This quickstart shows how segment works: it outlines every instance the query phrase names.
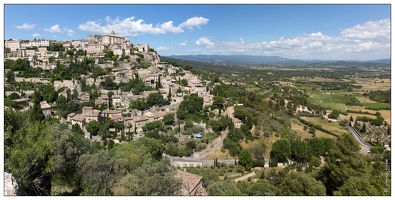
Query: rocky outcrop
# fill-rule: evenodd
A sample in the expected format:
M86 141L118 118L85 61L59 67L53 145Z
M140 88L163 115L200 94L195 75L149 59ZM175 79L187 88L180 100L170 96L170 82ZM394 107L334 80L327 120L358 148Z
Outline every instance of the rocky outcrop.
M19 187L15 179L14 178L11 173L4 172L4 196L26 196L28 195L23 189Z

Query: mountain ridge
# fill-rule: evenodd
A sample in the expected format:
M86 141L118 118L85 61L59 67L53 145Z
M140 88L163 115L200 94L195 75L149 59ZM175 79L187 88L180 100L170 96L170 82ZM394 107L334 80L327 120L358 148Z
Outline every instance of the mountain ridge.
M286 58L279 56L264 56L242 55L172 55L170 56L162 56L165 57L193 61L206 62L214 64L263 64L267 63L270 64L276 64L299 63L334 62L359 62L378 63L391 64L391 58L368 60L324 60L314 59L310 60L306 59L294 59Z

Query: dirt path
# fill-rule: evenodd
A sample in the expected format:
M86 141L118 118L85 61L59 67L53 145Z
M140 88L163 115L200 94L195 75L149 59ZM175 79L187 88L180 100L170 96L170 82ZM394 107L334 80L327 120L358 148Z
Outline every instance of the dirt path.
M256 175L254 171L250 173L242 176L235 179L233 180L236 182L243 180Z

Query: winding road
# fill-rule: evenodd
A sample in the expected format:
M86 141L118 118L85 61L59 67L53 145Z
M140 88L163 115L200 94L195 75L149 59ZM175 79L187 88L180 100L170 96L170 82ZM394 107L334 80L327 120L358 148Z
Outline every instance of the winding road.
M355 129L348 124L346 125L349 131L350 132L351 132L356 139L361 145L362 146L361 153L365 155L367 155L370 151L370 150L373 146L368 143L365 142L358 133Z

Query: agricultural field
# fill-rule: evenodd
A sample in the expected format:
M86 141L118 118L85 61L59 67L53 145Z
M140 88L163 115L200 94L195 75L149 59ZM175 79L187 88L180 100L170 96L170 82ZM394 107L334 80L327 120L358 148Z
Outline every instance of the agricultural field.
M356 116L365 116L369 117L374 118L374 116L376 112L380 112L385 121L389 124L391 124L391 110L370 110L360 106L347 106L347 109L355 111L368 112L371 114L350 113L349 112L348 117L343 115L343 117L341 116L342 119L349 119L350 116L353 116L355 120ZM344 117L346 118L343 118Z
M303 128L305 125L301 123L301 122L296 119L292 119L291 122L291 126L293 131L294 131L300 136L302 140L308 139L313 137L313 135L309 133L308 132L307 130L303 130ZM329 134L323 132L319 130L316 130L316 137L334 138L336 137Z
M356 81L355 85L360 85L363 87L359 89L355 89L355 91L362 92L371 91L382 90L382 91L391 89L391 80L389 79L355 79Z
M391 108L391 104L389 103L365 103L364 105L366 109L375 110L390 110Z
M325 118L323 119L319 117L303 117L303 119L315 124L320 125L325 129L326 129L334 133L335 134L340 135L344 133L349 133L347 128L344 126L339 125L339 123L334 121L329 121L329 120Z
M345 103L352 101L352 96L349 95L339 94L331 92L321 92L319 93L315 93L311 94L308 100L310 103L321 105L322 107L326 107L342 111L346 111Z

